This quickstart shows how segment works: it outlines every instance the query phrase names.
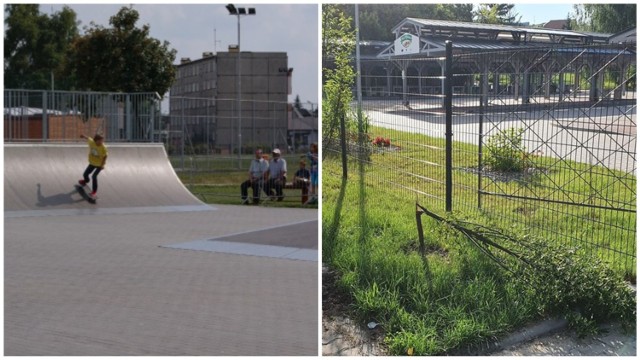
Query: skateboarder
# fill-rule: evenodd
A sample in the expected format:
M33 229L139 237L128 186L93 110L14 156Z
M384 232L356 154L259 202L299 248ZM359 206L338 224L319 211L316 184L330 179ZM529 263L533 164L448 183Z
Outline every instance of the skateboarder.
M89 181L89 175L92 175L92 191L90 195L91 198L95 199L98 187L98 183L97 178L99 174L104 168L108 155L107 148L104 143L104 139L101 135L97 134L92 138L82 134L80 138L86 139L89 149L88 160L89 164L83 174L83 179L79 180L79 184L83 186L87 185Z

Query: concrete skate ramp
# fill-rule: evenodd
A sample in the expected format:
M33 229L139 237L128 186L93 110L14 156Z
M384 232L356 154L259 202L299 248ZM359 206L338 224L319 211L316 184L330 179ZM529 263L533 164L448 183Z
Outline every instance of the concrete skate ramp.
M94 205L87 203L74 188L88 164L88 148L86 144L34 144L5 144L4 175L5 212L20 211L98 208L133 208L205 206L188 191L179 180L172 167L162 144L108 144L109 155L106 166L99 176L98 203Z

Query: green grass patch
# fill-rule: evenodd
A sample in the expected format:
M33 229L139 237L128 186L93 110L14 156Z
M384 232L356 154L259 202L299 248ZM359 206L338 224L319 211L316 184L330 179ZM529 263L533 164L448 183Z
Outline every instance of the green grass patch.
M231 158L227 157L198 155L184 158L184 168L182 167L183 159L179 157L171 157L170 160L180 179L191 192L205 203L236 205L241 204L240 191L240 184L247 179L249 166L253 157L245 156L241 158L242 169L238 170L238 157ZM278 207L286 207L317 208L317 205L303 205L301 201L301 189L284 189L285 199L281 202L267 200L261 203L261 206ZM291 181L299 166L299 160L304 154L285 155L288 168L288 177Z
M572 245L579 245L595 253L629 279L635 279L635 213L568 205L539 201L511 199L500 196L486 195L481 196L481 209L478 211L478 174L469 170L478 168L477 146L463 143L454 143L453 150L454 171L453 210L456 217L476 219L481 222L514 230L529 231L547 239ZM529 156L524 168L539 169L530 176L515 177L508 181L491 181L483 176L481 188L484 192L543 199L551 201L581 203L608 208L621 208L635 210L636 196L636 180L633 174L577 162L560 160L544 156ZM389 151L378 148L374 150L365 169L365 181L367 185L385 192L386 196L404 198L408 203L417 199L425 206L436 211L444 211L445 184L445 140L417 134L373 127L370 135L389 137L394 145L399 146L400 151ZM334 158L326 164L331 168Z
M444 213L444 185L436 181L444 178L444 140L374 127L370 135L390 137L393 144L401 148L397 151L375 150L366 166L351 161L349 179L342 181L340 158L329 155L323 160L323 261L338 272L337 288L351 300L350 308L361 323L372 321L380 323L386 334L385 342L392 354L437 355L492 339L546 315L580 310L565 297L553 298L566 289L556 283L551 291L542 294L533 284L545 284L541 276L523 282L523 277L505 271L458 233L431 219L423 217L427 255L423 259L417 252L417 235L415 215L415 201L437 212ZM535 204L528 204L533 210L526 212L516 210L524 205L494 197L483 197L483 211L475 210L477 195L477 175L462 169L474 166L477 160L474 146L455 143L454 200L454 217L502 228L516 236L532 235L543 240L557 232L574 231L575 239L584 234L591 241L608 241L611 246L623 245L624 230L617 234L603 225L584 228L584 217L598 217L604 225L609 221L627 222L627 216L606 211L577 211L563 215ZM599 310L609 318L629 317L629 296L621 285L622 275L635 276L635 265L596 264L593 269L580 270L583 265L598 262L586 260L568 268L581 274L594 275L578 277L585 285L574 292L578 303L598 303L590 308ZM566 191L563 196L589 196L583 183L604 187L612 185L601 169L591 169L591 180L580 178L562 183ZM515 182L501 184L507 191L523 194L534 191L551 193L551 184L565 178L570 169L557 169L550 179L540 178L536 186ZM567 273L556 269L556 258L543 264L556 272L555 276L562 279ZM552 165L557 160L541 157L535 160L539 166ZM612 298L626 299L624 309L617 309ZM635 196L632 190L616 189L620 196ZM509 221L502 221L490 213L509 214ZM565 243L551 238L548 244L562 248ZM607 258L607 252L593 250L592 256ZM615 289L605 300L596 295L608 293L602 289ZM579 259L596 259L578 250ZM625 179L631 189L635 189L635 178ZM589 166L572 163L575 168L587 171ZM553 301L561 301L564 306L552 307ZM588 245L577 241L566 245ZM605 200L593 197L592 202L597 203ZM616 285L602 287L610 281ZM419 193L435 195L436 199ZM635 244L635 238L625 240Z

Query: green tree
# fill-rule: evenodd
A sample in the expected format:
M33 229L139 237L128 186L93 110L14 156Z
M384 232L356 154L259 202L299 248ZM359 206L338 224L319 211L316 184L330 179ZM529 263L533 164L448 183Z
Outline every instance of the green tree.
M78 84L82 89L97 91L128 92L156 92L162 96L168 91L175 78L175 69L173 65L177 51L170 48L170 44L166 41L162 42L149 36L149 25L144 24L141 28L135 27L140 15L132 7L124 7L108 21L111 27L93 25L87 30L85 35L78 38L73 45L72 67L78 80Z
M355 34L351 26L352 19L344 13L338 4L324 4L322 8L322 35L323 71L323 140L328 141L336 140L341 119L347 120L350 104L353 98L352 92L355 76L355 72L351 63L351 55L354 51L355 43Z
M37 4L13 4L5 6L4 70L4 80L6 88L40 89L51 89L51 79L53 74L56 88L67 90L74 87L74 78L65 76L72 42L78 37L77 21L75 12L67 7L51 15L41 14Z
M574 7L574 15L572 18L572 23L577 30L590 31L604 33L616 33L636 26L636 4L576 4Z
M480 4L474 13L475 22L491 24L515 24L520 22L521 16L513 10L515 4Z

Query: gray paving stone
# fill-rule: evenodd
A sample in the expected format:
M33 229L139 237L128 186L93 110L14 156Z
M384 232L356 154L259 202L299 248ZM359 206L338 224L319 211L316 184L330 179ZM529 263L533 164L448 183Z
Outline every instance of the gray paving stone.
M314 355L318 355L318 263L312 262L194 251L180 251L162 248L158 246L191 241L269 227L273 224L317 219L317 211L225 206L216 206L217 210L210 212L102 215L98 216L52 216L32 218L5 218L5 325L4 329L5 355Z

